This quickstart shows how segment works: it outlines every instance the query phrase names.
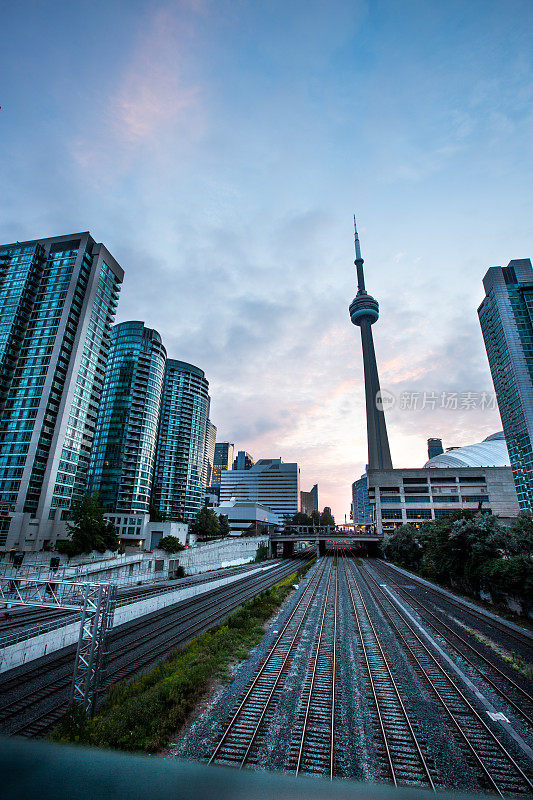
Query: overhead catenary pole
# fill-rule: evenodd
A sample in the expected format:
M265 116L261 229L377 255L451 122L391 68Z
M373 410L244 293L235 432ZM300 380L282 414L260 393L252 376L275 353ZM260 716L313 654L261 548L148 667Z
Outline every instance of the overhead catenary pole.
M80 705L89 716L94 713L107 651L108 634L113 625L116 602L116 584L45 580L36 580L22 577L18 578L0 577L0 604L17 605L75 611L81 611L80 629L71 690L71 702Z

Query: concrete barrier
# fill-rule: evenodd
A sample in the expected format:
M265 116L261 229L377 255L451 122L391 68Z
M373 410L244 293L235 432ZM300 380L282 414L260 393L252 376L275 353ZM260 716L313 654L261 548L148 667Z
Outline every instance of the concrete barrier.
M257 574L273 568L275 564L266 564L265 566L246 571L235 575L167 592L163 592L150 598L129 604L116 610L114 618L114 628L125 623L186 599L238 581L252 574ZM77 643L80 631L80 622L75 622L49 632L27 639L4 648L0 653L0 674L7 671L70 645Z
M216 568L242 565L253 561L257 553L258 547L262 544L268 545L269 537L233 537L214 542L200 543L169 558L175 558L188 574L193 575Z

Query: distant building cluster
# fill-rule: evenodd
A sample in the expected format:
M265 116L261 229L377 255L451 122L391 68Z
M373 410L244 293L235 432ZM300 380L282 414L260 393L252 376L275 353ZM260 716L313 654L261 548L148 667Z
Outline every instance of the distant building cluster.
M513 260L507 267L491 267L483 280L486 296L478 311L504 431L488 436L482 443L444 449L441 438L428 438L428 460L424 467L393 469L371 329L379 317L378 303L366 292L359 238L355 230L355 242L358 291L350 306L351 321L361 329L365 382L368 445L368 463L365 475L352 484L352 519L356 525L371 525L378 536L389 533L401 524L441 519L461 509L479 510L497 515L503 520L516 516L520 510L530 512L533 508L533 270L530 259Z
M244 450L235 451L233 442L216 442L217 429L210 419L209 383L203 371L195 365L169 357L160 333L137 320L113 325L124 271L105 247L86 232L0 245L0 552L48 549L67 535L70 510L88 491L97 493L124 546L155 547L163 535L175 535L185 542L188 524L206 503L228 516L231 533L267 531L301 509L298 464L284 464L280 459L262 459L257 462ZM318 504L317 486L309 493Z

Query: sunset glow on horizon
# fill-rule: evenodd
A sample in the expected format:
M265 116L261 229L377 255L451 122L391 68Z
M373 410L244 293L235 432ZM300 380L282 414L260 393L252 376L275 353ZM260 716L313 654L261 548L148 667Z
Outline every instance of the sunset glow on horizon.
M351 483L365 471L366 429L360 332L349 322L348 307L356 292L352 215L356 212L368 291L380 302L380 317L373 329L381 386L394 397L386 415L394 467L423 466L428 436L442 438L445 447L475 443L502 429L476 311L483 297L482 278L489 267L532 256L531 190L533 69L530 42L533 7L522 0L462 3L387 2L213 2L209 0L86 0L45 4L18 3L5 6L0 106L2 243L87 230L108 249L126 271L116 321L136 319L160 331L169 356L203 368L210 385L212 422L217 426L217 441L230 441L255 457L299 462L303 491L318 483L320 507L331 506L339 523L349 514Z

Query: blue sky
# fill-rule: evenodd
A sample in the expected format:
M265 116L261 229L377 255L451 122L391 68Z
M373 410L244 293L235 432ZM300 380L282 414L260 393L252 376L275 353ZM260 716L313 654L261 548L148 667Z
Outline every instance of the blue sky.
M347 307L355 292L352 215L357 212L369 291L380 300L381 317L374 330L382 384L399 398L402 392L489 392L492 387L476 312L483 295L481 279L489 266L532 255L531 181L533 76L531 42L533 7L530 2L269 2L238 0L30 2L0 2L3 35L0 56L0 242L86 230L107 246L126 271L118 319L141 319L162 333L169 355L200 365L211 383L212 418L220 440L230 439L256 457L281 457L301 464L303 489L318 481L321 505L330 504L339 519L349 510L350 483L362 473L367 455L359 333L349 322ZM399 402L387 417L394 465L423 465L427 436L443 436L446 445L473 443L500 428L497 409L402 409Z

